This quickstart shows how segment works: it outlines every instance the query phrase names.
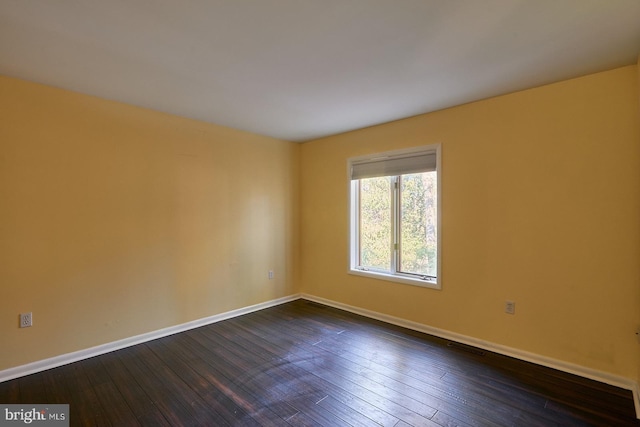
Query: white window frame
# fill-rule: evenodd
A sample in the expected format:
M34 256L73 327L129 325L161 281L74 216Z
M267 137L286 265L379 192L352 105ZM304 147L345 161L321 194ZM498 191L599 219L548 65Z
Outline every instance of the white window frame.
M422 287L436 289L442 289L442 255L441 244L442 240L441 225L441 194L442 188L441 169L441 143L407 149L396 150L349 158L347 166L349 205L349 274ZM420 156L433 153L436 155L437 202L436 214L437 218L436 231L437 235L437 271L435 279L422 279L413 275L399 273L364 270L358 268L358 243L359 239L357 203L357 181L351 180L353 164L373 162L380 159Z

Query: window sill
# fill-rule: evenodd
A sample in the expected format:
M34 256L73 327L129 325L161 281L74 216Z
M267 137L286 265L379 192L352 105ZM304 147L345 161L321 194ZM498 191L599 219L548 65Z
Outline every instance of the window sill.
M418 279L414 279L410 277L388 274L377 272L358 270L354 269L350 269L348 272L349 274L371 278L381 280L388 281L433 289L440 290L442 286L436 281L431 281Z

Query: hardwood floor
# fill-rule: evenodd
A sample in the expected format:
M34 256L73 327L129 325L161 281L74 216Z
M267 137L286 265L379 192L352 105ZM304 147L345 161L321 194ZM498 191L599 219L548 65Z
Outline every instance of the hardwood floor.
M69 403L71 425L108 426L170 426L193 425L220 426L428 426L640 426L635 416L631 392L503 356L449 343L444 340L299 299L293 302L135 346L0 384L0 403Z

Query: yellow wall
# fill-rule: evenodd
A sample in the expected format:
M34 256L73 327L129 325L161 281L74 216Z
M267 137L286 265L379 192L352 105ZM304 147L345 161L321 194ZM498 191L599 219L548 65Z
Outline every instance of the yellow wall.
M0 76L0 370L105 343L289 295L298 292L296 274L298 247L298 185L299 145ZM33 311L34 327L18 330L18 313ZM275 280L268 280L268 269L275 270Z
M306 143L301 152L301 280L304 293L420 323L467 336L629 378L638 378L639 347L633 334L640 321L640 140L637 66L630 66ZM349 157L440 142L442 146L442 291L348 275L348 195L346 163ZM504 314L505 300L516 301L516 315Z

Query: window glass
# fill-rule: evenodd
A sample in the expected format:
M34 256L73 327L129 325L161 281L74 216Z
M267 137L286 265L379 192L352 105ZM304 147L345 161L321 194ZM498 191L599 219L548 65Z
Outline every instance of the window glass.
M360 192L360 222L359 226L360 236L360 266L365 268L389 271L391 267L393 237L392 228L392 192L391 179L387 177L378 177L359 180Z
M400 175L400 188L399 195L400 203L399 226L399 251L398 255L399 261L398 268L399 272L436 277L437 273L437 184L435 171L415 174Z

